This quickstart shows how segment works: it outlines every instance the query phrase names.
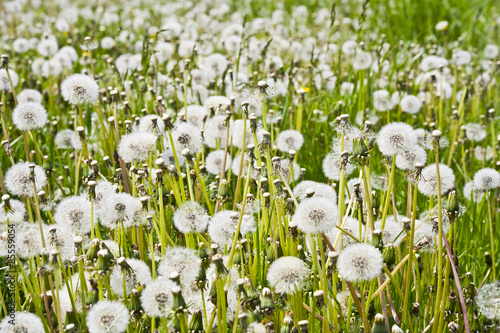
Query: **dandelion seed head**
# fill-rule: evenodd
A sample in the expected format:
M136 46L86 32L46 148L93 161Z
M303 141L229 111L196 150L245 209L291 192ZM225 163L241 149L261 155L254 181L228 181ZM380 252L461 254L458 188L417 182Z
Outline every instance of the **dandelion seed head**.
M431 164L423 169L421 173L421 177L418 184L418 189L423 195L428 196L437 196L437 169L435 164ZM453 170L445 164L440 163L439 166L441 189L441 194L443 195L453 188L455 181L455 176Z
M171 148L167 147L163 153L162 152L161 157L164 161L166 165L171 165L176 166L174 154ZM185 157L181 154L181 152L176 151L178 164L181 166L183 165L185 161Z
M276 142L278 149L283 152L287 153L291 150L299 151L302 146L304 142L303 135L299 132L295 130L286 130L279 133L277 137Z
M28 162L19 162L8 169L5 175L5 184L8 190L13 194L22 197L31 197L35 195L35 191L34 189L33 182L30 176L31 171L29 165L31 164ZM42 167L35 165L34 170L34 178L36 190L39 191L46 185L47 179L46 175Z
M415 170L415 164L418 163L425 165L427 161L427 155L424 149L420 145L416 145L410 150L406 151L396 154L396 167L402 170Z
M73 130L68 129L57 132L54 141L58 149L75 149L79 150L82 149L82 144L78 134Z
M349 245L358 243L357 241L347 234L343 232L337 227L334 227L326 233L327 237L333 245L340 232L342 233L338 244L342 249ZM341 228L348 232L354 236L359 240L363 239L365 232L364 225L360 224L359 220L351 217L346 218L344 226Z
M327 154L323 161L322 166L325 176L329 179L338 181L340 178L340 172L342 161L342 157L335 150ZM350 175L354 170L356 166L348 161L345 165L344 173L346 177Z
M231 129L232 142L235 147L242 149L243 147L243 140L244 124L244 120L238 119L231 124ZM246 121L246 126L245 143L245 147L249 145L254 143L253 134L251 130L251 126L249 121ZM256 133L257 139L257 143L261 143L263 139L263 132L262 128L257 128ZM220 146L222 147L225 145L223 144Z
M338 220L338 211L335 202L323 197L313 197L304 200L298 205L292 219L293 221L302 232L313 234L323 232L327 232L334 228Z
M99 87L94 79L84 74L73 74L64 80L61 85L61 92L63 96L64 100L74 105L90 104L94 104L97 102L99 95Z
M185 122L183 123L176 123L176 127L172 131L172 137L173 141L176 151L181 151L185 149L189 149L192 153L196 153L200 148L203 142L203 139L201 135L200 129L194 125Z
M20 104L29 103L29 102L41 104L43 99L42 94L36 90L32 89L24 89L17 95L18 103Z
M229 64L227 59L224 55L217 53L215 53L210 55L205 58L202 65L204 69L206 68L211 70L215 74L214 77L221 77L224 72Z
M475 299L477 306L479 310L486 318L494 320L500 320L500 282L498 281L492 282L494 283L485 284L479 291Z
M85 196L72 196L64 198L57 206L54 216L54 220L59 224L68 226L78 235L82 235L91 231L91 222L92 218L91 211L91 202L87 200Z
M196 126L200 129L203 127L203 122L205 117L209 115L209 111L208 110L205 106L192 104L194 105L188 105L187 108L187 112L188 116L186 120L190 123Z
M146 313L153 317L167 317L170 313L173 301L173 297L171 291L176 285L175 283L167 278L162 278L154 281L146 285L141 295L141 303Z
M38 45L37 46L37 50L39 54L45 57L48 57L53 55L57 52L59 48L58 45L56 37L52 38L42 39Z
M481 202L484 196L485 192L484 190L478 189L474 187L474 183L475 182L471 181L465 184L463 190L463 194L465 198L469 201L473 201L477 203Z
M156 133L156 135L161 135L165 129L165 125L163 120L162 120L160 116L156 115L152 114L154 115L148 115L141 117L138 125L136 129L139 132L143 132ZM153 121L157 122L156 123L156 127L155 125Z
M171 273L176 272L180 275L181 280L181 284L186 286L195 281L198 275L200 264L200 260L195 251L185 247L171 247L166 249L165 253L158 267L158 274L162 276L166 279L170 276Z
M373 93L373 106L377 111L382 112L390 110L393 106L390 97L389 92L385 90L378 90L374 92Z
M105 198L100 207L96 213L102 225L112 230L123 225L125 229L133 225L137 212L143 208L139 198L134 197L127 193L116 193Z
M330 185L312 181L308 180L304 180L299 183L294 187L293 192L294 196L300 201L306 199L306 195L308 190L314 191L314 197L323 197L328 199L335 204L337 201L337 195L335 189Z
M344 42L341 48L342 52L346 55L354 55L358 47L357 43L355 41L351 40Z
M401 110L404 112L411 114L416 114L422 107L422 102L418 97L411 95L407 95L402 98L400 102Z
M3 68L1 69L0 70L0 91L11 91L11 87L9 79L7 73L7 69ZM18 84L19 80L19 78L17 74L14 70L10 69L8 69L8 74L9 72L12 82L12 83L15 88Z
M27 213L25 206L20 200L10 199L10 204L11 210L7 212L4 211L5 205L4 201L0 202L0 224L6 223L11 224L19 224L25 220Z
M498 56L499 52L499 47L494 44L489 44L487 45L486 45L484 50L483 52L485 57L489 59L494 59Z
M417 137L412 127L405 123L399 122L394 123L390 123L386 125L382 128L378 134L376 139L379 149L384 155L389 156L393 156L398 153L407 151L412 149L416 146L417 142Z
M355 70L362 70L367 69L371 66L372 62L372 57L370 53L369 52L361 51L358 50L355 55L353 59L352 65Z
M267 279L270 285L275 291L277 293L291 294L298 290L304 282L308 272L306 265L301 259L287 255L286 257L282 257L276 260L271 264L267 275Z
M12 116L13 122L17 128L23 131L27 131L36 129L44 127L47 122L47 112L44 107L40 104L33 102L29 102L27 103L19 104L14 110Z
M217 150L210 152L207 156L205 164L206 168L207 171L212 174L215 175L221 174L222 170L223 170L224 158L225 153L224 150ZM231 165L231 161L232 161L229 153L226 154L225 170L223 171L227 171Z
M500 186L500 173L494 169L490 168L483 168L476 172L474 176L473 181L474 188L485 191L492 190Z
M352 282L367 281L374 279L382 273L383 261L382 255L379 250L370 244L359 243L357 244L349 245L340 252L337 262L338 271L344 280Z
M281 160L280 167L280 171L282 175L284 180L285 180L289 179L289 183L293 181L297 181L299 179L300 175L300 165L294 161L293 162L292 166L293 170L292 170L290 170L290 161L291 160L287 159L285 160ZM294 172L292 173L294 174L290 175L290 171Z
M42 322L40 318L36 315L25 311L21 312L17 311L12 314L14 319L10 316L4 317L0 324L0 332L4 333L36 333L44 331L44 327Z
M474 123L470 123L465 125L464 126L465 130L467 139L468 139L475 142L479 142L483 140L487 135L487 133L483 126L480 124Z
M400 244L404 236L405 235L400 233L403 231L403 226L400 221L396 222L394 215L390 215L386 217L386 220L383 231L382 228L382 221L376 221L374 225L376 230L382 230L382 235L383 243L386 244L392 243L396 248Z
M125 287L127 295L131 295L130 294L134 288L136 288L139 283L148 285L152 280L152 279L149 267L146 263L140 260L136 259L127 258L126 262L131 268L131 270L124 270L120 265L116 265L113 269L111 273L109 282L112 289L114 293L120 297L124 297L124 287L123 283L125 279Z
M130 315L128 310L125 305L118 301L114 301L102 300L93 305L87 314L86 324L90 333L114 332L119 333L125 332L129 323Z
M174 214L173 219L174 224L179 231L186 234L192 232L204 232L208 224L209 218L210 217L206 214L206 210L198 203L194 201L188 201L183 204L176 210Z
M118 153L123 160L128 163L135 161L145 161L149 157L149 153L153 150L157 137L152 133L146 132L132 132L132 133L124 135L122 137L118 147Z
M462 50L455 50L452 56L452 62L454 65L461 66L469 64L471 60L471 55L469 52Z

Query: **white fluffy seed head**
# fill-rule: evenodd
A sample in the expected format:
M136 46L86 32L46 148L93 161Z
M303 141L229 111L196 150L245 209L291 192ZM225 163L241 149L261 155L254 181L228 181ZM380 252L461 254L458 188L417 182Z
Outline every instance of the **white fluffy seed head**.
M141 303L143 307L145 312L150 316L155 317L167 317L170 313L173 301L173 297L171 292L172 288L177 285L172 281L167 278L161 278L163 279L158 279L146 285L141 295Z
M423 169L421 173L421 178L418 184L418 189L423 195L430 196L436 196L438 192L437 187L437 169L435 164L431 164ZM439 168L441 188L441 194L443 195L447 192L453 188L455 181L455 177L454 173L452 169L446 165L440 163Z
M62 130L57 133L54 141L58 149L82 149L82 144L78 134L73 130L67 129L66 130Z
M20 200L10 199L10 204L11 210L7 211L4 209L5 203L4 201L0 202L0 224L6 223L11 224L18 224L23 222L27 213L25 206Z
M209 218L210 217L206 214L206 210L198 203L194 201L187 201L175 211L173 218L173 222L177 229L183 233L198 232L204 232L208 224Z
M5 68L1 68L3 69L0 69L0 91L11 91L11 87L9 79L7 74L7 70ZM11 69L8 69L8 74L10 75L12 82L13 86L16 87L19 81L18 74Z
M495 281L495 282L484 285L479 291L475 299L477 306L479 310L486 318L494 320L500 320L500 281Z
M114 293L120 297L124 297L124 287L123 283L125 279L125 287L127 295L131 295L130 294L134 288L137 288L138 283L148 285L152 280L152 279L149 267L146 263L140 260L136 259L127 258L126 262L131 268L131 270L123 270L121 266L117 265L114 267L110 276L110 286Z
M416 145L418 140L416 135L412 127L406 123L398 122L394 123L390 123L384 126L380 131L376 139L379 149L384 155L389 156L393 156L398 153L404 152L413 149Z
M99 87L94 79L84 74L73 74L64 80L61 85L61 92L63 96L64 100L74 105L79 105L88 103L90 104L94 104L97 102L99 94Z
M299 229L303 232L313 234L321 232L327 232L334 228L338 220L338 210L335 202L323 197L313 197L304 200L298 205L292 219Z
M187 122L181 123L176 123L176 127L172 131L172 136L173 142L175 146L176 151L179 152L185 149L189 149L192 153L196 153L200 148L202 144L203 140L201 133L199 128Z
M27 131L36 129L44 127L47 122L47 112L44 107L40 104L35 102L26 102L28 103L19 104L14 110L12 116L13 122L17 128L23 131Z
M340 170L342 161L342 157L335 150L327 154L323 161L322 165L323 171L326 177L331 180L340 180ZM349 176L355 169L355 165L349 162L345 166L345 176Z
M418 163L425 165L427 161L427 155L424 149L420 145L416 145L410 150L401 152L396 155L396 167L402 170L415 170L415 164Z
M166 279L170 276L171 273L176 272L181 276L181 285L190 285L197 278L199 270L199 264L200 260L194 250L183 247L171 247L166 250L161 262L158 267L158 273Z
M352 65L355 70L361 70L366 69L370 67L372 63L372 57L370 53L368 52L358 50L355 55L353 59Z
M154 133L157 135L161 135L165 129L165 125L163 120L162 120L160 116L153 114L151 115L147 115L140 118L139 123L137 127L137 131L140 132L145 132ZM155 127L154 121L156 122L156 126Z
M485 191L492 190L500 186L500 173L494 169L490 168L483 168L476 172L473 179L473 184L476 189Z
M88 312L86 321L89 333L93 333L112 332L121 333L126 331L130 318L129 310L119 301L114 301L102 300L93 305L89 312Z
M411 95L407 95L402 98L400 102L401 110L404 112L411 114L415 114L420 110L422 106L422 102L418 97Z
M230 246L233 240L234 234L236 231L239 219L239 213L231 210L227 210L216 213L212 218L209 224L208 231L212 241L216 243L220 246ZM252 216L248 215L243 215L240 229L240 233L244 235L255 230L255 222Z
M68 226L78 235L83 235L91 231L91 222L92 218L91 211L91 202L87 200L85 196L72 196L64 199L60 202L56 208L56 211L54 215L54 219L57 223Z
M36 90L32 89L23 89L17 96L18 103L21 104L27 103L31 102L41 104L43 99L41 93Z
M13 317L9 316L4 317L0 324L0 331L7 333L16 333L20 332L24 333L30 333L43 332L44 328L43 324L40 318L36 315L29 312L22 311L24 312L16 312L12 313Z
M477 202L475 203L481 202L484 196L485 192L484 190L478 189L474 187L474 183L475 182L471 181L465 184L463 190L463 194L464 196L467 200Z
M120 156L125 162L140 161L145 161L149 157L149 153L153 150L156 140L156 136L152 133L148 132L134 132L122 136L121 140L118 147L118 152Z
M381 273L383 265L383 260L382 255L379 250L370 244L358 243L346 247L339 255L337 262L338 271L344 280L352 282L367 281L374 279Z
M21 162L12 166L7 172L5 176L5 184L8 190L13 194L22 197L31 197L36 194L34 190L33 182L30 176L31 171L29 165L31 164L28 162ZM42 167L35 165L34 172L34 177L36 189L37 191L42 190L46 183L47 179L46 175Z
M331 186L327 184L317 182L308 180L304 180L296 185L293 190L294 195L300 202L306 198L306 191L310 190L314 191L314 197L324 197L328 199L333 203L337 203L337 195L335 189Z
M389 92L385 90L378 90L373 93L373 106L376 110L380 112L384 112L389 110L393 107L391 100Z
M483 125L476 123L471 123L464 125L465 130L467 139L477 142L482 141L487 135L487 133Z
M348 232L359 240L362 240L364 237L365 229L363 225L359 221L359 220L348 216L342 229ZM339 228L335 227L325 234L333 245L335 241L339 232L342 232L342 236L340 237L338 245L340 248L344 248L349 245L357 243L357 240L354 239L349 235L343 232Z
M395 247L400 244L404 236L405 235L400 233L403 231L403 226L400 219L397 223L393 214L386 217L386 221L383 230L381 229L382 221L375 222L375 229L382 230L383 240L384 244L392 243Z
M270 285L275 291L277 293L291 294L299 289L307 275L308 271L304 262L298 258L290 256L282 257L276 260L271 264L267 275L267 279Z
M224 150L216 150L211 152L207 155L207 156L205 164L206 168L207 171L212 174L215 175L221 174L222 170L223 170L224 158ZM227 153L226 155L225 170L223 171L227 171L231 165L231 158L229 153Z
M134 197L127 193L113 193L113 194L104 199L97 212L96 212L102 225L112 230L123 225L124 229L137 224L137 220L140 216L139 214L142 208L142 204L139 198Z
M299 132L295 130L286 130L279 133L276 140L276 143L278 150L287 153L291 150L298 151L302 146L304 142L303 135Z
M217 148L217 143L219 147L224 147L225 142L227 134L227 127L225 123L225 116L220 115L209 119L206 122L204 130L204 135L205 143L208 147L213 148Z

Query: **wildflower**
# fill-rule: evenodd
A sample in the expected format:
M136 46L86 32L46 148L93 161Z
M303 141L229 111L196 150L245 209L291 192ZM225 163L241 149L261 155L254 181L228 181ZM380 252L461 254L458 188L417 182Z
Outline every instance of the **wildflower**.
M203 127L204 119L206 117L209 115L208 108L204 107L206 106L192 104L194 105L188 105L187 108L187 112L188 116L186 120L190 123L196 126L200 129Z
M494 320L500 320L500 281L495 281L495 282L484 285L479 291L475 299L477 306L479 310L486 318Z
M209 224L208 231L212 241L216 243L220 246L230 246L233 240L234 234L238 225L240 214L235 211L227 210L216 213L212 218ZM240 233L244 235L255 230L255 222L252 216L248 215L243 215L240 227Z
M43 99L42 94L36 90L32 89L23 89L17 96L18 103L21 104L27 103L31 102L41 104Z
M343 164L343 160L340 154L334 151L326 155L323 161L322 166L325 176L332 180L340 180L340 172L342 165L344 168L344 173L347 178L354 170L356 166L353 164L347 161Z
M22 258L31 258L41 253L42 247L40 232L39 228L33 224L25 224L17 228L16 233L16 238L15 242L16 248L16 255Z
M360 70L367 69L371 66L372 62L372 58L369 52L362 51L358 51L354 57L353 62L353 68L356 70Z
M17 311L12 314L12 316L5 316L0 323L0 332L4 333L15 333L19 332L28 333L36 333L44 331L44 327L42 322L40 318L36 315L25 311L21 312Z
M420 65L421 70L425 72L429 71L433 69L438 69L443 66L447 66L448 65L448 61L444 58L433 55L429 55L429 56L424 57L421 62Z
M9 79L7 73L7 69L3 68L1 69L0 70L0 91L11 91L11 87ZM8 74L10 74L13 86L16 87L19 81L18 74L11 69L8 69Z
M224 150L216 150L211 152L207 155L207 156L205 164L206 164L206 170L210 173L216 175L220 174L223 170L224 158L225 153ZM231 165L231 158L229 153L227 153L226 156L225 166L225 170L223 171L227 171Z
M302 201L297 207L294 215L293 216L293 220L299 229L306 233L313 233L326 232L334 228L338 220L338 211L335 203L326 198L318 197L314 197Z
M91 231L91 221L92 217L91 212L91 203L84 196L74 196L63 199L57 206L54 216L54 219L57 223L71 227L77 235L83 235Z
M5 176L5 184L8 190L13 194L22 197L31 197L35 195L35 187L37 191L41 190L46 184L47 178L43 169L37 165L34 166L34 185L31 176L30 163L26 162L19 162L9 168Z
M104 49L110 49L114 47L115 46L115 42L113 38L111 37L104 37L101 41L101 47Z
M82 144L78 134L75 131L68 129L64 130L62 130L57 133L54 140L55 143L58 149L82 149Z
M373 93L373 106L377 111L381 112L390 110L392 107L392 102L391 102L389 93L385 90L378 90Z
M304 180L296 185L293 190L293 195L299 200L301 201L307 198L308 191L314 192L314 197L324 197L330 200L331 202L336 203L337 201L337 195L335 189L330 185L312 181Z
M21 38L23 37L15 39L12 45L14 52L18 53L22 53L26 52L30 49L30 45L28 40L25 38Z
M473 181L474 188L479 190L486 191L494 189L500 186L500 173L494 169L490 168L483 168L476 172L474 176Z
M114 301L102 300L93 305L89 312L88 311L86 321L89 333L116 332L117 333L125 332L127 328L130 319L130 315L125 305L118 301Z
M165 125L163 121L160 116L156 115L152 114L154 115L147 115L140 118L139 123L136 130L139 132L143 132L156 133L156 135L161 135L165 128Z
M334 227L326 233L327 237L333 245L340 231L342 234L340 238L340 247L344 248L349 245L356 244L358 240L362 241L365 233L365 229L363 225L359 221L359 220L351 217L347 217L343 226L342 229L350 233L351 235L346 234L336 227ZM353 236L357 238L357 240L350 237Z
M447 21L442 21L438 22L435 26L435 29L439 31L443 31L447 30L449 26L449 22Z
M477 160L482 161L488 161L492 159L493 157L493 150L491 146L486 146L488 147L484 148L480 146L476 146L474 149L474 156Z
M464 125L465 130L467 139L477 142L481 141L485 138L487 134L485 129L484 128L481 124L474 123L471 123Z
M118 147L118 152L121 158L126 162L141 161L145 161L149 156L150 151L154 148L154 145L156 141L156 137L154 134L147 132L134 132L122 136L121 140Z
M416 162L424 165L427 161L427 155L424 149L420 145L415 145L411 150L399 153L396 156L396 167L402 170L411 170L415 169Z
M198 275L200 264L199 265L200 260L195 251L185 247L169 247L166 251L158 267L158 273L165 278L169 277L171 273L176 272L181 276L181 285L189 285L195 281Z
M202 207L197 202L193 201L187 201L175 211L173 218L173 222L177 229L183 233L198 232L204 232L208 224L209 217L206 213L205 209Z
M33 102L29 102L27 103L19 104L14 110L12 115L13 121L17 128L23 131L27 131L35 129L42 128L46 124L47 120L47 112L44 107L40 104Z
M171 310L173 299L171 291L176 285L175 283L167 278L162 278L154 281L146 285L141 295L141 303L144 310L149 316L156 317L167 317Z
M48 251L54 250L58 250L60 254L63 261L67 261L73 258L75 254L75 243L74 241L75 233L70 226L57 223L52 225L44 225L44 232L45 242L47 246Z
M45 57L48 57L55 54L58 50L59 49L56 37L54 36L50 36L49 38L45 38L41 40L39 44L37 46L37 50L39 54Z
M499 47L493 44L489 44L485 46L484 51L484 56L489 59L494 59L498 56L499 52Z
M286 130L279 133L276 139L276 144L279 150L283 152L287 153L291 150L298 151L302 146L304 142L303 135L299 132L295 130Z
M307 275L307 269L305 264L301 259L290 256L282 257L276 260L271 264L267 275L267 279L270 285L274 289L276 293L280 293L291 294L298 290L302 285Z
M4 200L0 204L0 224L6 223L7 224L19 224L25 220L27 213L25 206L21 201L17 200L10 199L9 202L10 209L6 210L6 204Z
M353 83L349 82L343 82L341 85L340 92L342 96L349 95L350 95L353 93L355 86Z
M474 187L474 183L475 182L471 181L465 184L463 189L463 193L465 198L470 201L472 200L477 203L482 201L483 196L484 198L485 191Z
M120 75L124 75L127 73L129 74L134 71L138 67L140 63L141 55L135 56L137 55L127 54L122 54L115 60L115 64L116 68L120 74Z
M341 48L343 53L347 55L354 55L358 46L356 42L352 40L351 40L344 42L344 43Z
M162 158L166 165L171 165L176 166L174 154L171 148L167 147L165 151L161 154L161 158ZM176 151L177 159L179 166L183 165L185 161L185 157L183 156L182 156L181 152Z
M424 168L421 173L421 178L418 184L418 188L421 193L427 196L433 196L437 195L437 172L436 165L432 164ZM446 165L440 163L439 168L441 188L441 194L443 195L447 192L453 188L455 180L455 176L452 169Z
M375 222L375 229L382 230L382 235L383 243L386 244L392 243L395 247L399 245L403 238L402 232L403 230L403 226L401 222L396 222L394 215L388 215L386 219L385 225L383 230L381 229L382 221Z
M287 180L288 178L289 182L293 182L291 181L297 181L300 176L300 167L294 160L292 165L293 171L293 175L289 175L290 171L290 160L286 159L287 160L282 160L280 163L280 170L283 176L283 179Z
M213 78L218 77L222 77L222 75L226 69L228 65L228 61L227 61L226 57L218 53L214 53L206 57L203 62L203 69L212 71Z
M246 135L245 142L243 142L244 120L238 119L231 124L231 128L232 142L235 147L242 149L243 145L247 146L254 143L254 140L250 122L246 120ZM263 139L263 131L261 128L257 128L256 133L257 139L257 143L261 143ZM221 147L224 146L225 143L222 143Z
M93 199L95 206L99 209L106 200L114 194L116 194L116 192L114 186L109 182L107 180L99 179L97 182L95 189L95 196Z
M110 276L110 286L114 293L120 297L124 297L124 288L128 296L133 290L139 284L144 284L148 285L152 280L152 279L149 267L146 263L140 260L127 258L125 264L127 268L123 268L121 264L116 265L113 269ZM123 284L125 279L125 289ZM121 259L126 259L122 257Z
M222 96L209 96L203 103L204 106L209 109L214 108L216 112L224 113L230 106L231 105L231 101L228 97ZM222 117L225 119L225 116Z
M343 279L351 282L366 281L372 280L382 273L383 261L382 255L378 249L369 244L360 243L351 245L343 249L338 258L337 263L338 272L342 277Z
M460 66L467 65L471 60L471 55L469 52L461 50L457 50L453 53L452 58L452 63L458 66Z
M94 79L84 74L73 74L64 80L61 85L61 92L63 96L64 100L74 105L79 105L88 103L90 104L94 104L97 102L99 94L99 87Z
M402 98L400 102L401 110L404 112L411 114L415 114L420 110L422 106L422 102L421 101L418 97L411 95L407 95Z
M173 143L177 152L179 152L185 149L189 149L192 153L196 153L200 148L202 144L203 140L201 133L199 128L189 123L183 123L175 125L177 126L172 130L172 135Z
M394 123L390 123L384 126L380 131L378 135L376 140L380 150L384 155L389 156L394 156L395 154L407 151L413 149L417 142L417 137L412 127L406 123L398 122Z
M111 195L110 197L104 199L97 212L101 224L110 229L114 229L122 225L122 222L125 229L131 226L136 218L136 214L141 211L142 207L141 201L139 199L132 196L127 193L119 193Z

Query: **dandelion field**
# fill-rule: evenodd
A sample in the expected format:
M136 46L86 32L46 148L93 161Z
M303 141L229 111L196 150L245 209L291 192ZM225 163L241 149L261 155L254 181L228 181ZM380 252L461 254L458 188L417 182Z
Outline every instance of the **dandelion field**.
M281 332L362 332L385 333L500 332L500 149L499 29L500 17L495 1L385 1L237 1L215 0L165 2L156 0L130 1L20 0L0 2L0 191L0 332L190 332Z

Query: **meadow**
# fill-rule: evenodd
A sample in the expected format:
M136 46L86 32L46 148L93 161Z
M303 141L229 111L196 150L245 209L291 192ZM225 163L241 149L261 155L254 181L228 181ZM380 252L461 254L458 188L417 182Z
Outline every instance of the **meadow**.
M170 1L152 0L7 0L0 2L0 190L0 333L84 332L279 333L357 332L387 333L500 332L500 88L500 13L496 1L474 0L235 1L231 0Z

